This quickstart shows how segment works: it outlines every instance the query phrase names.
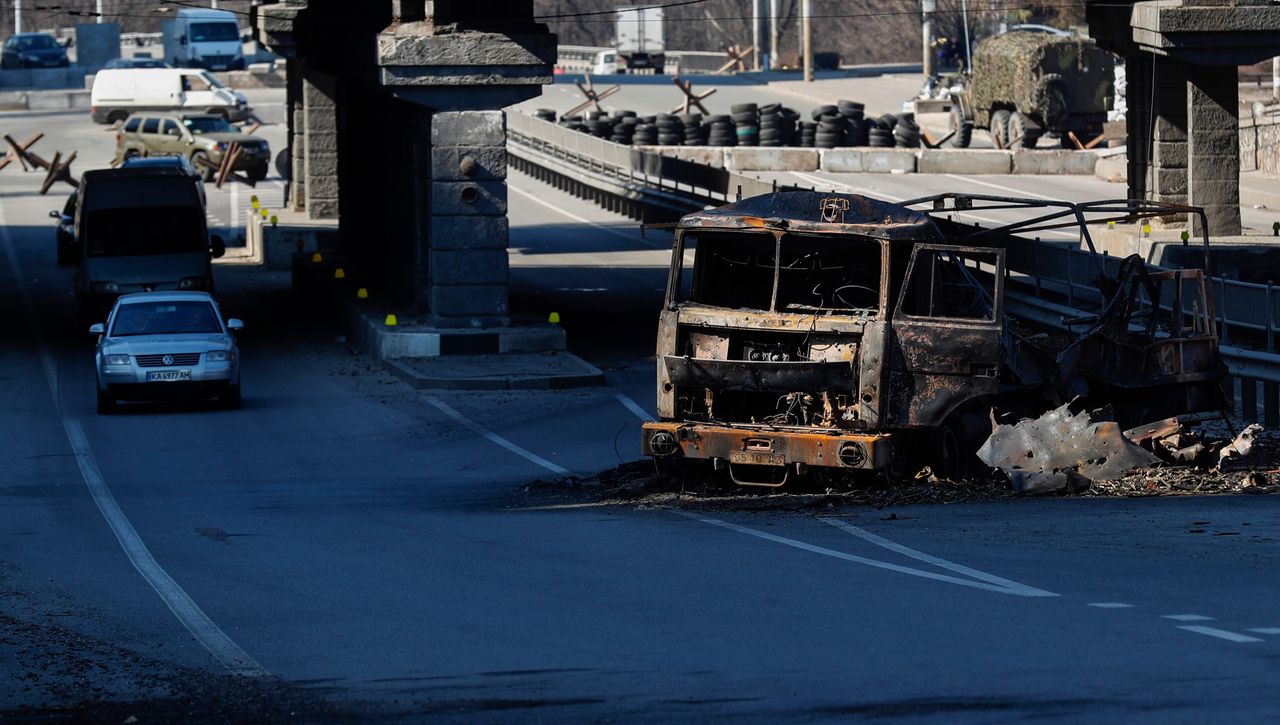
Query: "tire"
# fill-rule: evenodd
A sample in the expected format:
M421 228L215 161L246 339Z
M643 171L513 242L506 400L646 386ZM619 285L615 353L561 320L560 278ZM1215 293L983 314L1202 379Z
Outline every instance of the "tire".
M1070 111L1072 100L1071 86L1061 74L1051 73L1041 77L1032 93L1032 100L1036 108L1040 110L1043 120L1051 127L1060 127L1067 121Z
M250 168L247 173L248 178L255 183L259 182L267 178L269 171L269 165L265 163L261 164L261 165Z
M1040 136L1040 130L1025 116L1019 112L1014 112L1009 116L1008 129L1008 145L1012 150L1027 149L1035 148Z
M109 112L106 118L107 124L115 124L124 122L128 118L129 114L127 111L121 110L114 110Z
M753 114L759 109L756 103L746 103L744 104L739 104L731 105L730 110L732 114L753 113Z
M97 413L100 415L109 415L117 412L117 402L108 392L98 389L97 392Z
M950 129L954 132L947 144L955 148L968 148L972 143L973 124L972 120L964 118L960 104L956 103L951 110L951 124Z
M231 386L219 397L219 401L225 409L232 410L240 409L242 405L241 385L238 383Z
M1004 109L992 111L989 124L990 133L997 148L1004 149L1008 148L1009 134L1009 130L1008 126L1010 118L1010 112Z
M291 160L290 147L287 146L278 152L275 158L274 163L277 174L280 178L287 181L291 179L291 171L290 164Z
M821 120L822 116L827 115L835 116L839 114L839 107L832 105L823 105L814 109L811 114L811 118L815 121Z
M211 182L215 180L216 174L216 169L211 164L209 156L206 151L195 151L191 156L191 162L196 169L201 175L202 180L206 182Z

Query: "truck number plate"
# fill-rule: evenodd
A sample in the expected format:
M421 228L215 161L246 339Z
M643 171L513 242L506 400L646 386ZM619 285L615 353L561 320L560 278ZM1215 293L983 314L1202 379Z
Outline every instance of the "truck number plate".
M730 451L729 462L738 464L757 465L782 466L786 465L784 455L780 453L772 453L741 451Z

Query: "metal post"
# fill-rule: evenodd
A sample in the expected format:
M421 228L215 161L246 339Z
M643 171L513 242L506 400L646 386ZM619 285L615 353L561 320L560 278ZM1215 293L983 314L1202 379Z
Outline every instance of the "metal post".
M14 34L18 34L22 33L22 0L15 0L14 7Z
M921 0L922 10L922 60L923 76L927 79L935 74L933 50L934 36L934 17L937 7L937 0Z
M962 25L964 38L965 60L965 72L972 72L971 43L968 20L967 5L967 0L962 0L961 4L962 12Z
M1272 87L1273 99L1280 99L1280 55L1272 59L1272 71L1273 75L1272 82Z
M752 0L752 38L753 70L759 71L761 68L761 39L760 35L761 21L761 6L764 0Z
M769 0L769 46L768 65L770 70L776 70L779 66L778 57L779 40L778 27L778 0Z
M95 22L100 24L104 22L104 0L97 0L96 5L96 15Z
M812 9L812 0L802 0L801 10L802 18L801 22L803 38L802 48L803 64L804 69L803 73L805 82L814 82L814 63L812 43L812 27L811 23Z

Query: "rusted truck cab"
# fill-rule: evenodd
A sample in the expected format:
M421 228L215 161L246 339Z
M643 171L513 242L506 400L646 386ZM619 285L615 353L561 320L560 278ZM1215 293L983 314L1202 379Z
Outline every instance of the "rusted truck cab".
M902 446L935 446L940 455L955 447L953 422L999 391L1006 354L1003 307L1004 249L947 244L928 214L858 196L791 191L757 197L685 217L677 224L666 302L661 313L657 350L658 421L643 425L643 452L661 458L710 461L740 484L780 486L794 473L887 469ZM693 250L692 269L684 266L685 249Z

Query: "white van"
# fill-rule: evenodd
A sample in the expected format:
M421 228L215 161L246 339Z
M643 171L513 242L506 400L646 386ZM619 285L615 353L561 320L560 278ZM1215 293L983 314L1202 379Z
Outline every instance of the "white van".
M618 53L613 50L602 51L597 53L594 60L592 70L592 75L613 75L619 73L618 58Z
M91 93L91 114L96 123L113 123L123 120L136 111L165 111L207 113L222 115L231 121L240 121L250 117L251 110L244 95L227 87L205 70L180 68L148 68L144 69L111 69L99 71L95 77Z
M176 67L197 67L215 71L242 70L246 67L239 26L235 14L227 11L195 8L185 8L178 11L173 20L166 20L163 25L164 60Z

